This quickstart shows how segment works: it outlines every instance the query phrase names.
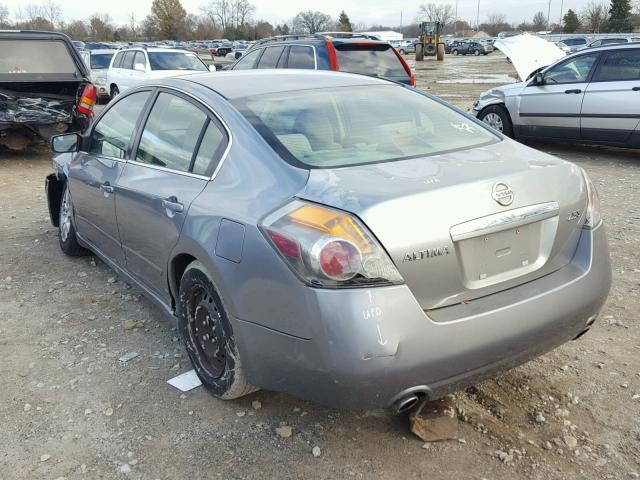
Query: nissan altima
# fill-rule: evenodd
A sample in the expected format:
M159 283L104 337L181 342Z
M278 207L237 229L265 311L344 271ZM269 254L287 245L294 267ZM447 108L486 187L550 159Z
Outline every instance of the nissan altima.
M381 79L342 73L268 70L194 75L159 80L130 89L110 104L83 135L65 134L52 139L55 171L46 181L51 220L59 229L60 248L69 256L91 251L158 305L159 309L178 324L193 366L205 386L218 398L234 399L260 388L285 392L330 406L360 408L389 407L397 413L510 368L584 334L593 323L608 294L611 276L607 243L595 188L582 168L514 142L474 118L418 90Z

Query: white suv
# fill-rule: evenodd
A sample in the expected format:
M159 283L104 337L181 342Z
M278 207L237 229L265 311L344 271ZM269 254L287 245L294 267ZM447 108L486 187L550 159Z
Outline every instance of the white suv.
M207 66L195 53L178 49L156 48L131 48L121 50L113 57L107 72L107 82L111 98L139 83L150 79L167 77L199 72L216 70L214 65Z

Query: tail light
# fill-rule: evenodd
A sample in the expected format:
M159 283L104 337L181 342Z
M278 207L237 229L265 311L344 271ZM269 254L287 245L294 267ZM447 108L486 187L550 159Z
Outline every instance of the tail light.
M415 86L416 82L415 76L412 71L406 60L404 58L395 47L391 47L398 58L402 64L407 74L409 75L410 79L410 84L413 88Z
M584 228L593 229L600 225L602 219L600 209L600 203L597 191L591 180L584 169L582 169L583 176L585 180L587 191L588 199L586 217Z
M78 112L82 113L89 116L93 116L93 108L95 104L97 98L97 94L96 87L92 84L87 84L84 88L80 101L77 108Z
M261 223L260 228L272 245L292 270L306 283L316 287L333 288L403 283L403 279L387 254L370 232L358 219L344 212L315 204L295 200L266 217Z
M339 71L339 64L336 50L334 45L332 41L327 41L327 46L329 58L330 68L333 71Z

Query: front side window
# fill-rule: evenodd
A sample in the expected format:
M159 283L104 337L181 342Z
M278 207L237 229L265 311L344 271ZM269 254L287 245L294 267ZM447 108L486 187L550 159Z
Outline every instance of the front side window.
M133 69L133 63L135 56L136 52L134 51L127 51L121 64L120 67L126 69Z
M112 66L114 67L112 68L120 68L121 65L124 57L125 56L125 52L121 52L117 54Z
M316 69L315 58L315 54L313 48L308 46L292 45L289 50L287 67L294 69Z
M607 53L596 74L594 81L604 82L609 81L633 81L640 80L640 50L629 50L625 49L620 51Z
M584 55L571 59L553 67L544 73L544 79L546 84L554 84L581 83L586 82L590 72L599 54L594 52L594 54Z
M125 157L127 148L139 116L142 111L151 92L146 91L134 93L123 98L113 105L98 122L93 131L89 151L93 153L121 159Z
M149 62L151 70L183 70L204 71L208 71L207 67L198 57L195 53L183 52L148 52Z
M254 69L256 61L259 55L263 51L260 49L246 53L234 66L233 69L236 70L245 70Z
M136 161L182 172L189 172L193 155L200 137L208 119L206 114L196 106L178 96L162 92L158 96L146 122L139 144L136 155Z
M499 141L496 135L448 107L416 92L394 85L343 87L261 95L236 100L234 104L281 157L294 164L310 168L328 168L390 161L436 154L454 150L467 149Z

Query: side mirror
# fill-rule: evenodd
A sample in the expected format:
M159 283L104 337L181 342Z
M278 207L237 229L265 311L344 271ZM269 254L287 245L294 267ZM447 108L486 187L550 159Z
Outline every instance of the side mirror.
M216 70L216 66L214 64L210 64L212 65L208 65L210 66L208 67L210 72L215 72Z
M63 153L76 152L79 150L80 140L80 136L76 133L68 133L66 134L56 135L51 138L51 148L53 152L58 153Z
M534 77L534 82L532 82L536 85L544 85L545 83L544 75L541 73L537 73Z
M136 63L134 66L134 70L142 72L145 72L145 64L141 63Z

